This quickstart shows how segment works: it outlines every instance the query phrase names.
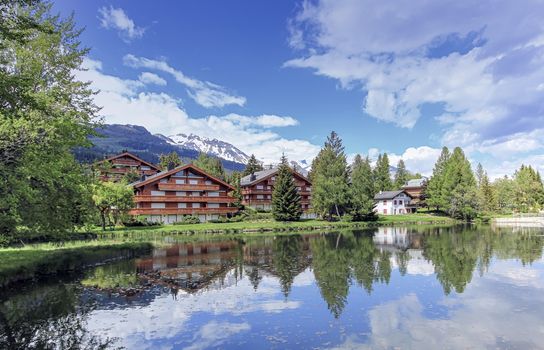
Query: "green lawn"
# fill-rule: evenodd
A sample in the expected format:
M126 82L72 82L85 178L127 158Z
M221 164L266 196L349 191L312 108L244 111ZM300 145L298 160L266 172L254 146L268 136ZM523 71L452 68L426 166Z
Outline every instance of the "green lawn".
M288 231L335 228L359 228L373 226L386 225L400 223L398 224L445 223L453 223L456 221L448 217L426 214L408 214L406 215L380 216L378 221L374 222L346 222L342 221L332 222L314 219L310 220L304 220L297 222L278 222L271 220L247 221L228 223L208 223L177 225L152 226L148 227L129 227L117 228L113 231L106 231L105 234L116 232L145 232L196 233L200 232L211 233L246 232L273 231ZM98 227L96 232L100 233Z

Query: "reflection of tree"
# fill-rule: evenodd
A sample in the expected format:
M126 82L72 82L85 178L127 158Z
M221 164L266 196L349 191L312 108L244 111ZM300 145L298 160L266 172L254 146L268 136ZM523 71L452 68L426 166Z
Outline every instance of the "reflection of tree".
M255 291L258 289L258 286L263 277L261 275L258 268L254 266L248 269L246 268L245 272L249 279L249 280L253 287Z
M105 349L112 346L113 340L104 340L90 335L85 328L87 315L90 311L90 307L83 305L78 305L78 290L72 285L58 284L54 286L43 286L35 288L29 292L19 293L4 300L0 305L0 349L50 349L54 348L65 349Z
M320 289L321 293L334 317L338 318L342 312L345 306L349 289L350 278L350 274L351 245L354 240L353 234L330 234L311 241L311 246L313 257L313 263L315 279Z
M288 296L294 279L306 266L304 262L302 251L302 237L299 235L290 235L288 236L276 236L273 242L273 263L275 271L279 279L282 291L286 297Z
M95 269L91 270L86 273L86 278L81 281L81 284L85 286L95 287L103 289L107 289L120 287L125 288L130 287L134 287L138 284L138 280L133 261L122 261L120 262L96 267Z
M404 250L402 250L395 253L395 259L398 266L399 272L403 277L407 272L407 269L410 258L408 251Z
M356 249L352 252L352 258L353 272L356 282L360 285L370 294L372 291L372 287L377 271L375 259L379 251L374 244L371 236L362 236L357 239Z

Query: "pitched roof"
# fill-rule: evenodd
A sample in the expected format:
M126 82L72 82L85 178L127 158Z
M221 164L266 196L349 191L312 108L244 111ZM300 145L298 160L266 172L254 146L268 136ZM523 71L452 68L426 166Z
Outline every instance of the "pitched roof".
M278 172L278 168L271 168L273 169L268 169L256 172L254 174L245 176L246 177L241 178L240 183L241 186L247 186L252 185L273 176ZM294 175L304 180L311 184L311 183L306 177L299 173L291 169Z
M378 193L374 196L374 200L386 200L393 199L399 195L399 194L403 193L411 198L411 196L403 190L398 190L394 191L383 191L379 193Z
M118 158L125 156L130 157L156 170L160 171L159 167L140 158L129 152L125 152L118 154L99 161L95 162L95 164L99 164L107 161L111 161Z
M428 179L422 178L418 179L414 179L407 181L407 183L401 188L407 188L422 187L424 186L427 180Z
M215 177L207 173L203 170L197 167L191 164L182 165L177 167L170 170L163 171L153 175L147 177L143 180L129 184L134 187L140 187L165 177L176 173L182 170L189 169L193 170L227 187L231 190L235 190L235 188L231 185L218 178Z

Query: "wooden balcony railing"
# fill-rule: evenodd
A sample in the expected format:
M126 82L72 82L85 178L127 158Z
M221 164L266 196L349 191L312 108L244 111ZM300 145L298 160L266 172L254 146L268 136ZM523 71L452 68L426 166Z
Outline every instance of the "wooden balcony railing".
M242 192L242 194L247 195L253 194L257 195L258 194L271 195L273 191L274 190L265 190L247 189L243 189Z
M158 183L159 190L182 191L218 191L221 187L218 185L195 184L185 184L165 183Z
M134 202L154 202L158 203L165 202L176 202L180 203L187 202L213 203L233 203L236 199L232 197L222 196L217 197L209 196L164 196L142 195L138 195L134 197Z
M140 162L139 162L132 160L126 160L116 159L112 161L111 160L112 164L128 165L131 166L137 166L141 165Z
M220 208L164 208L160 209L152 208L138 208L130 210L129 213L131 215L165 215L172 214L187 215L210 214L221 214L234 213L238 211L238 209L234 207L222 207Z

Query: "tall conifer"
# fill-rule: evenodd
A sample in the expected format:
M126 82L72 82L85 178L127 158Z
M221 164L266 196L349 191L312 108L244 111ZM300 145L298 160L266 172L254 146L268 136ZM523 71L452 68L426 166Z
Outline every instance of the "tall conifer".
M249 159L245 169L244 170L242 174L242 176L246 176L254 173L263 170L263 166L262 165L256 158L254 154L252 154Z
M450 157L450 153L448 147L443 147L441 154L436 162L433 170L433 174L427 186L426 191L427 200L426 201L428 206L434 208L438 210L442 209L447 205L445 198L443 197L443 193L442 189L444 180L444 174L446 165Z
M405 163L401 158L397 164L397 170L395 174L394 183L394 187L396 190L400 189L405 185L409 178L409 175L406 169Z
M369 158L367 156L364 160L360 155L357 154L351 167L351 204L352 214L355 220L367 219L371 217L373 213L373 205L374 189L372 171Z
M389 158L386 152L382 156L381 153L378 157L374 171L375 189L376 192L392 190L393 186L391 179Z
M293 172L288 164L287 158L283 154L277 173L272 196L272 214L275 220L280 221L298 221L302 215L301 198L296 188L294 180Z

